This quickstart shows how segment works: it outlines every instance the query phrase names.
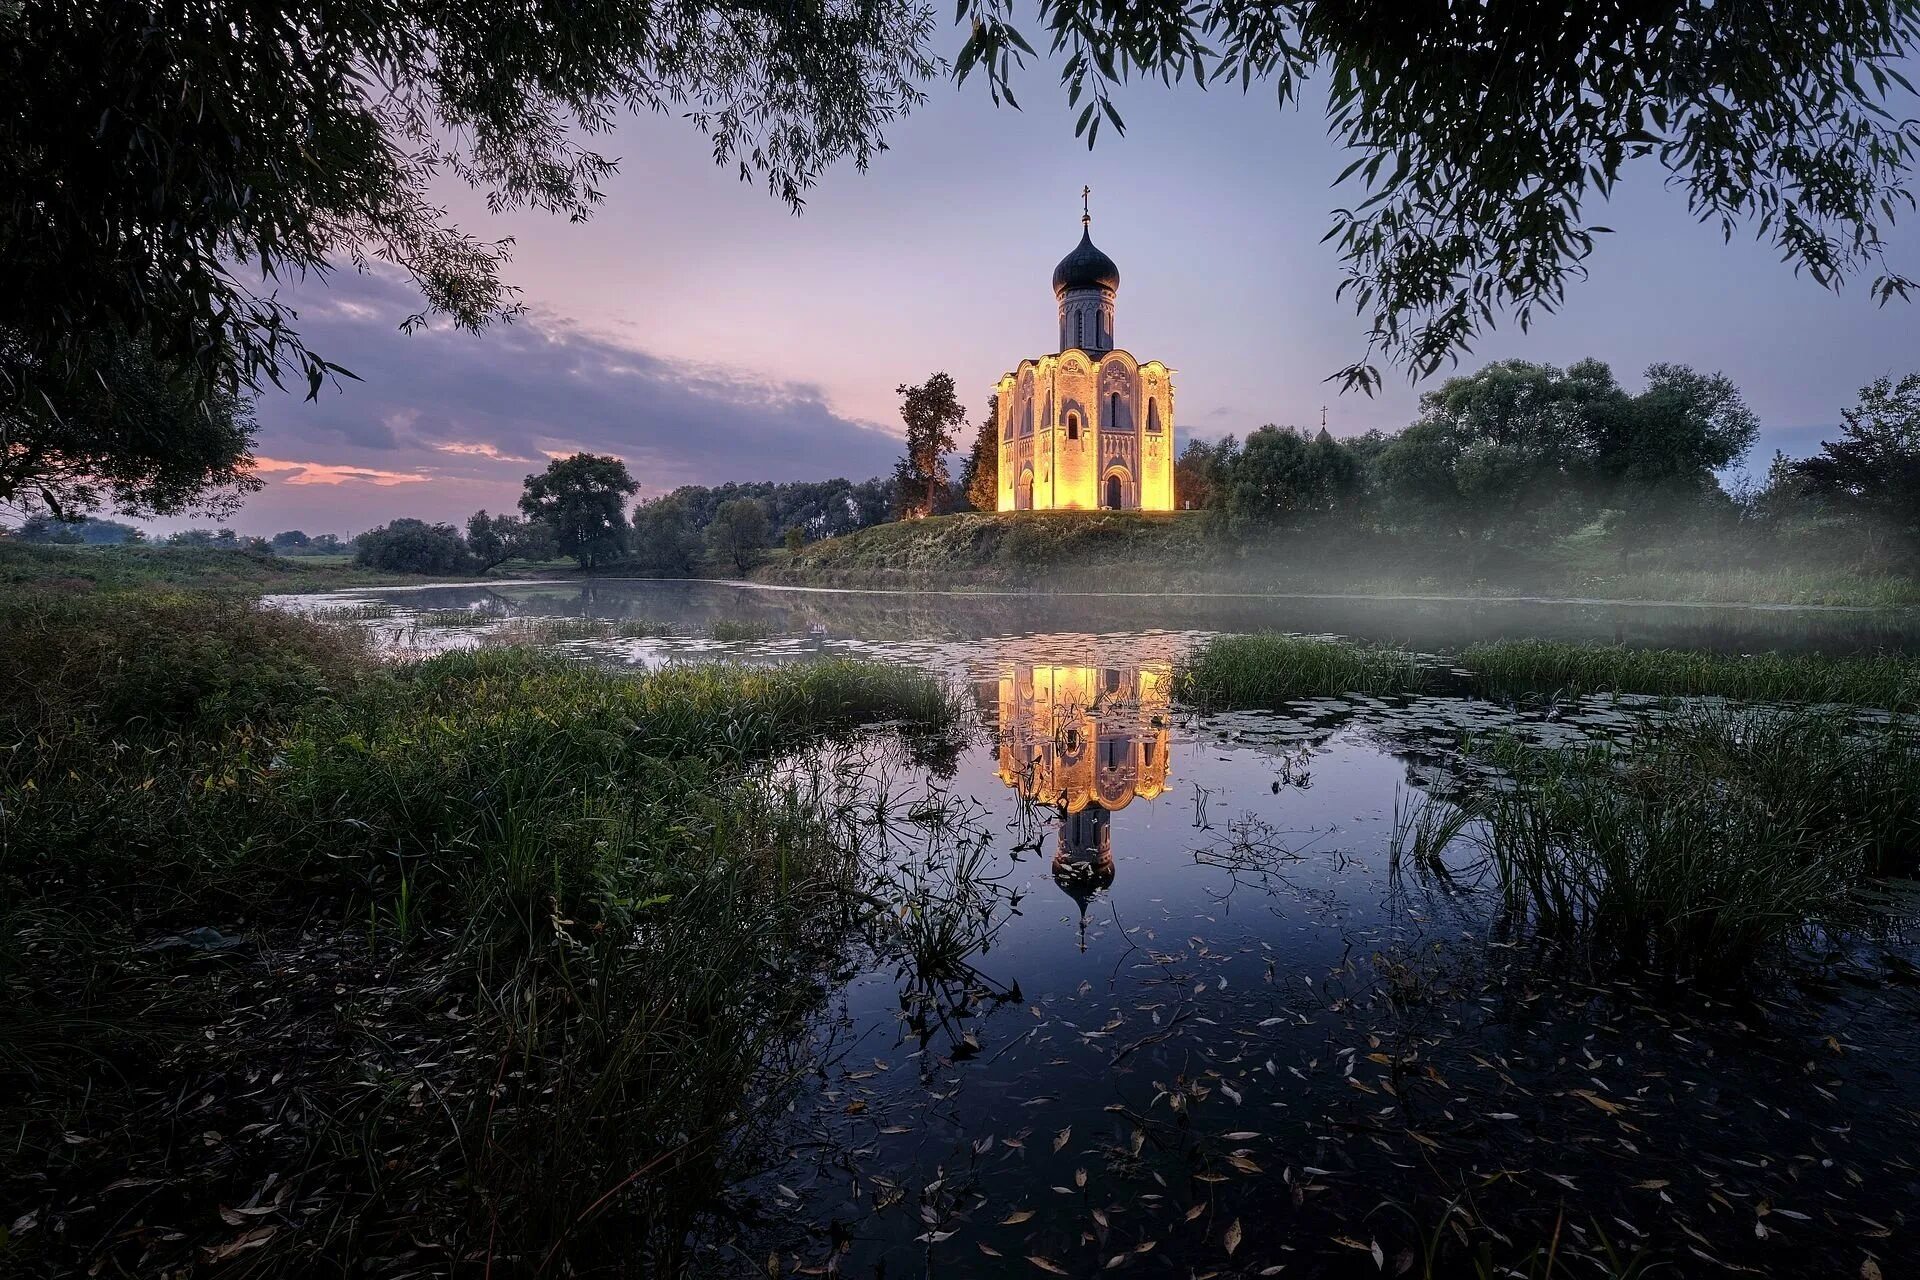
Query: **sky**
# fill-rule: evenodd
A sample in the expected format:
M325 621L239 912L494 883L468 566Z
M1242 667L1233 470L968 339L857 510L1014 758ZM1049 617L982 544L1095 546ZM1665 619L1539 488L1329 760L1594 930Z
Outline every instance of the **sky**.
M1121 346L1176 369L1178 439L1321 421L1339 436L1406 425L1423 389L1391 371L1375 397L1340 392L1326 377L1364 351L1364 322L1333 295L1342 274L1333 247L1321 244L1332 209L1357 197L1331 185L1346 162L1316 106L1278 108L1267 91L1133 88L1118 99L1129 128L1086 150L1049 67L1018 81L1024 111L993 107L982 84L938 84L864 174L847 164L828 171L801 214L713 163L707 142L676 116L633 117L594 145L621 162L600 212L581 224L529 212L489 216L482 195L451 186L442 193L455 220L474 235L515 240L507 273L527 311L477 337L441 329L402 335L397 327L420 306L402 277L341 271L290 290L311 346L356 373L311 401L270 391L257 403L262 489L227 523L244 533L356 531L401 515L458 522L475 509L512 510L525 474L580 448L624 457L648 497L682 484L880 475L898 454L897 386L949 371L976 419L1000 373L1056 345L1051 268L1078 241L1081 186L1092 186L1093 238L1121 267L1115 334ZM1861 280L1837 295L1791 273L1771 247L1696 224L1656 170L1633 173L1589 217L1611 227L1559 314L1486 336L1461 369L1510 356L1562 366L1589 355L1607 361L1631 390L1648 364L1667 360L1730 376L1764 424L1752 461L1761 470L1774 448L1810 453L1866 381L1920 368L1920 316L1909 303L1876 307ZM1920 273L1920 233L1909 223L1889 240L1894 265Z

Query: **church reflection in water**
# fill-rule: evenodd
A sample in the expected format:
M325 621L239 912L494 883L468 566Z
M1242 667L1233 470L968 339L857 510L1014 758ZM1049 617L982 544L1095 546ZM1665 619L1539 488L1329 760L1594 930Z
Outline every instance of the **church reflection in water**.
M1083 950L1087 904L1095 893L1110 886L1115 878L1110 816L1135 800L1157 797L1168 786L1171 669L1164 665L1126 668L1033 665L1004 671L998 682L999 776L1024 799L1057 813L1057 842L1051 865L1053 879L1079 904Z

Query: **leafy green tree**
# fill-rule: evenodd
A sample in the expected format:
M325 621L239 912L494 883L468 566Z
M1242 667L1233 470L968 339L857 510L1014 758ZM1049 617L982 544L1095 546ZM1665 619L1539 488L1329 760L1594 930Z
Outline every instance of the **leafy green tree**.
M545 524L505 514L491 515L483 509L470 516L467 523L466 544L480 572L484 573L511 559L536 560L551 558L555 550L552 534Z
M961 482L969 505L976 511L991 512L998 510L999 488L998 463L999 443L997 423L997 394L989 397L987 407L962 473Z
M1466 537L1479 537L1493 527L1531 524L1553 514L1569 523L1592 486L1592 422L1601 415L1630 413L1631 406L1604 363L1584 360L1564 372L1551 366L1511 360L1492 363L1469 375L1453 378L1421 397L1422 416L1381 452L1376 465L1390 514L1401 520L1449 527Z
M694 519L694 499L685 489L638 505L633 512L633 558L637 566L650 575L664 577L685 577L694 574L704 546L704 526L696 527Z
M1731 234L1744 224L1773 241L1790 267L1831 288L1868 271L1878 300L1908 296L1915 282L1885 264L1885 231L1898 213L1915 207L1911 178L1920 130L1903 70L1920 46L1920 7L1908 0L1774 0L1770 3L1546 4L1515 2L1351 5L1330 0L1202 0L1195 4L1130 0L962 0L957 12L972 34L954 64L959 78L981 73L998 101L1030 49L1013 24L1032 14L1049 41L1090 146L1104 121L1121 126L1111 92L1132 78L1268 84L1283 105L1298 98L1307 78L1325 78L1331 136L1355 156L1338 181L1358 186L1329 229L1347 274L1339 290L1368 321L1369 351L1338 374L1349 387L1377 387L1376 351L1421 377L1438 371L1505 310L1521 322L1557 308L1604 228L1587 219L1589 203L1608 199L1628 170L1649 178L1659 169L1698 219Z
M107 505L135 516L169 515L192 509L224 514L261 485L250 469L255 426L250 403L229 388L201 389L189 371L130 340L93 341L75 349L66 377L57 377L12 334L0 326L0 507L22 507L30 502L59 518L77 518ZM0 300L14 291L0 287Z
M296 552L307 548L311 542L310 536L299 530L290 530L276 533L269 541L274 550L279 553Z
M1360 468L1351 453L1324 432L1320 439L1309 439L1302 431L1265 426L1251 433L1232 465L1226 489L1225 508L1232 526L1237 529L1261 528L1296 522L1305 517L1330 513L1350 504L1361 486Z
M411 274L424 299L408 326L438 315L471 330L515 308L499 272L509 245L473 238L448 221L443 183L464 182L484 192L492 209L531 208L581 219L597 205L614 163L583 145L631 110L681 113L710 138L715 158L795 205L826 166L848 157L861 166L883 146L882 129L922 97L919 86L940 70L926 50L932 16L904 0L826 9L760 0L737 4L675 0L663 5L501 5L478 0L288 0L268 6L237 0L21 0L0 7L0 82L8 87L0 124L0 351L1 416L51 395L55 418L76 417L66 400L98 361L91 345L110 330L131 334L208 390L303 378L311 394L336 367L302 341L296 315L274 286L377 259Z
M744 574L764 559L770 534L766 510L757 500L742 497L723 503L705 532L708 545L716 555L738 572Z
M1208 509L1225 505L1228 486L1228 476L1239 454L1240 444L1232 434L1212 442L1197 438L1190 439L1175 461L1175 500L1184 509Z
M615 457L582 453L552 461L544 473L527 476L519 507L526 516L547 526L560 553L575 559L588 573L624 551L628 529L624 501L639 489L623 462Z
M1593 472L1601 482L1632 494L1695 495L1718 486L1713 474L1746 456L1758 434L1760 424L1730 380L1721 374L1705 375L1680 365L1659 362L1646 369L1647 389L1622 404L1601 402L1589 407L1585 436L1591 448Z
M933 515L939 512L941 491L949 484L946 456L957 446L957 429L965 423L965 411L957 395L953 376L943 372L932 375L921 385L898 385L905 431L906 452L894 470L902 513L911 516Z
M146 542L146 535L139 527L122 522L90 517L76 520L60 520L43 513L37 513L22 523L15 536L24 542L101 545L139 544Z
M1856 519L1868 534L1870 555L1884 555L1889 540L1907 555L1920 551L1920 371L1895 380L1885 376L1862 388L1856 406L1843 412L1840 439L1823 443L1821 453L1791 465L1805 492Z
M423 574L464 573L472 567L472 560L458 530L450 524L429 524L416 518L401 518L359 534L355 539L355 564L384 571Z

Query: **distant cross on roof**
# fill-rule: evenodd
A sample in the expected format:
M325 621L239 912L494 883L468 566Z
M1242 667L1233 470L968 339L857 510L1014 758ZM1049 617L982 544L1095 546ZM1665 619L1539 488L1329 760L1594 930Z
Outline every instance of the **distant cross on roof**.
M1083 186L1083 216L1082 218L1083 226L1090 223L1090 186Z

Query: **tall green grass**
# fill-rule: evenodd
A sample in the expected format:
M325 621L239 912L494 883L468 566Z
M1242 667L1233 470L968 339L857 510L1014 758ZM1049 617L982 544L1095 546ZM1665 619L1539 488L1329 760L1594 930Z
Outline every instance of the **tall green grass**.
M1204 643L1175 671L1175 695L1203 707L1246 707L1275 705L1291 699L1354 692L1378 694L1418 690L1428 678L1422 664L1411 655L1395 649L1275 633L1218 636Z
M1502 741L1485 752L1511 785L1487 786L1398 815L1394 852L1430 874L1453 880L1474 876L1498 895L1502 924L1510 934L1550 939L1595 962L1717 982L1739 979L1822 930L1846 927L1860 916L1861 892L1875 877L1912 874L1920 865L1920 736L1908 725L1872 725L1832 712L1693 708L1650 728L1629 742L1576 750L1545 750Z
M1750 701L1824 702L1902 710L1920 705L1920 658L1886 655L1835 657L1817 654L1762 653L1741 655L1694 651L1582 645L1544 640L1510 640L1467 647L1459 659L1479 687L1495 693L1615 691L1668 696L1715 695Z
M1744 655L1537 640L1508 640L1469 646L1452 661L1421 657L1390 648L1272 633L1212 637L1198 646L1177 672L1176 693L1205 707L1268 707L1297 698L1351 693L1383 694L1439 687L1467 688L1493 695L1611 692L1667 696L1720 696L1738 700L1844 704L1902 711L1920 708L1920 658L1901 655L1838 656L1771 653Z

